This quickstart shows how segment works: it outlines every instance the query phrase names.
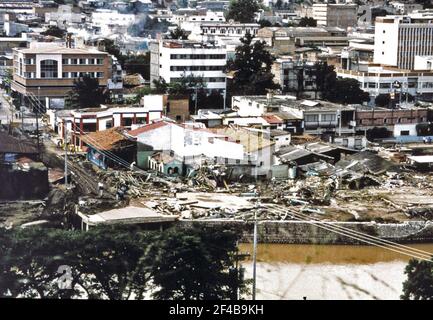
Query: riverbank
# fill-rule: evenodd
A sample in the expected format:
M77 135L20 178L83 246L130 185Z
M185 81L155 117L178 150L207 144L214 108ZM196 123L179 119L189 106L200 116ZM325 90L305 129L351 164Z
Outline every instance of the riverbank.
M433 222L429 221L409 221L401 223L352 222L321 222L322 228L314 224L304 221L259 221L258 228L258 243L306 244L364 244L366 243L353 238L327 230L331 227L335 226L347 228L354 231L392 241L402 243L424 243L433 242ZM241 241L248 243L253 241L253 222L247 222L240 220L227 220L215 219L213 220L180 220L178 223L186 228L190 227L195 223L211 226L214 225L221 225L237 228L242 232Z
M397 252L374 246L358 245L313 245L281 244L259 244L257 248L257 299L290 299L300 300L307 296L307 300L316 299L352 299L356 300L365 299L371 299L398 300L403 291L403 283L407 277L404 273L405 268L410 258ZM252 256L250 255L242 264L245 269L246 278L252 278ZM428 244L412 244L412 248L429 252L433 252L433 243ZM240 244L239 248L242 253L252 253L253 249L252 244Z

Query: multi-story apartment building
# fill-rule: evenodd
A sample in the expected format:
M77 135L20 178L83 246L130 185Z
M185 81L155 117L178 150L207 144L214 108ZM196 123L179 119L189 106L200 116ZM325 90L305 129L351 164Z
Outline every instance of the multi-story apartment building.
M13 73L12 90L18 93L24 103L23 97L32 95L42 101L47 108L54 107L61 108L64 104L64 99L66 95L72 88L75 80L86 75L97 78L101 87L106 87L109 81L112 77L112 60L110 54L91 48L73 48L60 45L56 43L31 43L29 48L15 48L13 51Z
M151 60L150 78L151 83L155 80L163 79L168 83L174 82L178 80L183 76L193 75L202 77L207 86L207 91L216 90L222 93L226 87L226 75L224 70L226 63L227 50L225 46L207 43L185 40L162 40L150 42Z
M274 75L274 81L280 85L284 94L290 92L297 95L297 96L306 95L311 98L314 98L316 94L316 67L315 63L311 62L293 59L290 57L281 57L276 59L272 66L272 72Z
M63 140L67 134L69 142L79 149L83 147L82 136L89 133L102 131L116 127L122 127L126 129L133 129L139 126L150 123L150 122L161 118L165 108L164 103L165 97L161 95L150 95L144 97L139 105L104 105L100 108L91 108L75 110L49 110L47 113L49 117L49 124L53 131L57 132Z
M412 70L414 67L414 62L415 56L433 55L433 11L426 10L415 12L406 16L393 16L379 17L376 19L375 32L374 62L379 64L395 66L402 69Z
M200 30L203 35L213 37L211 36L234 37L239 38L243 37L248 33L255 36L260 27L260 25L256 23L237 23L231 20L229 22L223 23L208 23L210 22L200 24Z
M113 34L126 34L129 27L137 20L137 16L134 14L128 14L120 13L115 10L101 9L97 9L91 16L92 25L96 30L98 34L105 36L109 36Z
M370 103L374 105L374 98L380 94L388 94L395 93L398 95L407 93L412 96L422 99L430 100L433 99L433 71L429 70L416 70L412 71L399 69L390 67L386 67L375 65L369 65L365 70L361 71L349 70L345 70L341 68L336 69L337 75L338 77L355 79L359 81L362 89L370 94L371 99ZM399 88L395 88L394 83L399 83Z
M351 4L323 4L315 3L312 8L313 13L313 17L317 22L317 26L340 27L345 28L352 27L357 25L357 10L358 6Z

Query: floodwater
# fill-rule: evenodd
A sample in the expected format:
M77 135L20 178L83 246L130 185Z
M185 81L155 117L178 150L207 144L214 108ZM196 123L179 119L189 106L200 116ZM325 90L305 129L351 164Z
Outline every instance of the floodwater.
M304 298L309 299L382 299L388 300L399 299L402 292L402 283L406 278L404 270L410 257L385 249L371 246L335 245L303 245L281 244L259 244L257 254L257 299L289 299L300 300ZM429 244L410 244L411 247L433 253L433 243ZM246 278L252 278L252 263L251 258L243 262L246 272ZM241 253L252 253L252 244L240 244Z

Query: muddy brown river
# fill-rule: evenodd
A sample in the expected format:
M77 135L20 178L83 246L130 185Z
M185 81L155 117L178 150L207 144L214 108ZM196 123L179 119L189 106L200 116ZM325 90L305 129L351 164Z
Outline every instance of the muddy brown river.
M404 269L410 257L384 249L371 246L331 245L301 245L279 244L259 244L257 260L257 299L266 299L314 299L399 299L402 292L402 284L405 279ZM412 247L433 253L433 243L429 244L411 244ZM243 264L246 269L246 278L252 278L252 260L247 260ZM252 253L252 244L241 244L240 248L242 252Z

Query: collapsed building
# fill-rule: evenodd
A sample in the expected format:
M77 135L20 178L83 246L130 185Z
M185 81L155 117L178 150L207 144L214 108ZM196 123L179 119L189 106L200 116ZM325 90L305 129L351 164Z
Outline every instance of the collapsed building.
M35 145L31 142L25 140L21 140L13 137L4 132L0 132L0 178L3 186L0 190L0 199L11 200L17 200L40 199L45 197L49 191L48 174L48 169L43 163L39 161L39 152Z

